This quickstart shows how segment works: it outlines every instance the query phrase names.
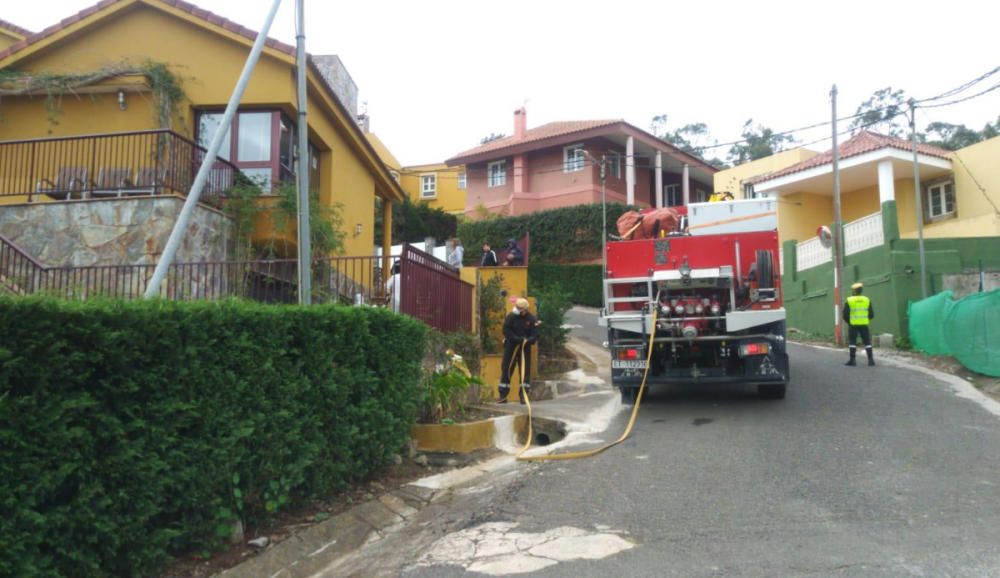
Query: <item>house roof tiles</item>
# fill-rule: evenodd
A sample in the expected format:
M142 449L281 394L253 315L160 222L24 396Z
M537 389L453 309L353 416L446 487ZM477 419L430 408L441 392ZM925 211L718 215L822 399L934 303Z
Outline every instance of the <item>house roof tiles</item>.
M0 51L0 60L5 58L35 43L45 39L94 14L107 7L125 0L101 0L101 1L70 16L36 34L31 33L23 29L9 28L4 21L0 20L0 25L26 36L26 39L12 45L5 50ZM182 0L157 0L153 2L146 0L139 0L148 4L158 3L170 6L244 37L250 40L256 40L258 33L235 22ZM271 38L267 38L266 45L271 48L290 55L295 55L295 47Z
M911 141L868 131L863 131L853 136L838 147L840 160L887 148L893 148L906 151L912 151ZM823 153L770 174L762 175L751 180L753 184L769 181L774 179L832 163L832 149ZM921 154L948 159L950 155L950 151L930 145L918 143L917 148Z
M26 38L32 35L32 32L24 28L18 26L6 20L0 19L0 28L14 33L18 35L23 36Z
M552 138L625 122L620 119L606 119L604 120L561 121L549 123L527 130L521 139L514 136L508 136L488 142L484 144L457 154L453 158L461 158L493 152L498 152L507 148L544 140Z

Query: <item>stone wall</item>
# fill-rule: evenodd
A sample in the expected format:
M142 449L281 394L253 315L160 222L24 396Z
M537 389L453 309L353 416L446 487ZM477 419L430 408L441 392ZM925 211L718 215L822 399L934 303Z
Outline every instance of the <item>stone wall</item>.
M0 233L47 267L151 264L156 262L164 247L183 204L183 198L171 196L37 203L0 206ZM231 220L220 212L200 205L194 211L188 231L177 253L176 262L222 261L227 259L233 242Z

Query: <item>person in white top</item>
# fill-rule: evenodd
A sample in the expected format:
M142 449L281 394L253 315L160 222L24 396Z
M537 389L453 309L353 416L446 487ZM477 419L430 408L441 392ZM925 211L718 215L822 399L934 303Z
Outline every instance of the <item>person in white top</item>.
M447 260L448 264L458 269L461 269L464 256L464 249L460 239L455 238L452 240L453 244L453 250L448 256Z
M397 260L393 265L391 271L391 275L386 283L386 293L389 297L389 301L388 305L391 310L398 313L400 309L400 289L401 285L400 272L400 264Z

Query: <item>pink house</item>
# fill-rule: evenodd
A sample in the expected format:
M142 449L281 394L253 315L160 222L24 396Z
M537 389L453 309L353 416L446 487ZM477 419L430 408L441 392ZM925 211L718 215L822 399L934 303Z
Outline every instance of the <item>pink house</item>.
M518 215L551 208L601 202L601 171L590 159L605 160L607 201L645 206L674 206L707 200L712 190L713 174L718 170L701 159L689 154L622 120L597 120L553 122L527 130L526 111L522 108L514 111L514 135L491 141L446 160L448 166L465 165L467 177L465 214L474 219L484 211L512 215Z

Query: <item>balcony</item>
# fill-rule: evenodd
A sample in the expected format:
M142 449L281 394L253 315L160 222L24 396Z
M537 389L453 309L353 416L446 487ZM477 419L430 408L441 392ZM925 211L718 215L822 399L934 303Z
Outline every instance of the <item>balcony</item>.
M188 193L207 151L194 142L166 129L10 141L0 141L0 204L24 202L43 202L172 194L184 196ZM203 202L217 205L222 196L234 186L239 169L230 162L219 159L214 163L202 195Z

